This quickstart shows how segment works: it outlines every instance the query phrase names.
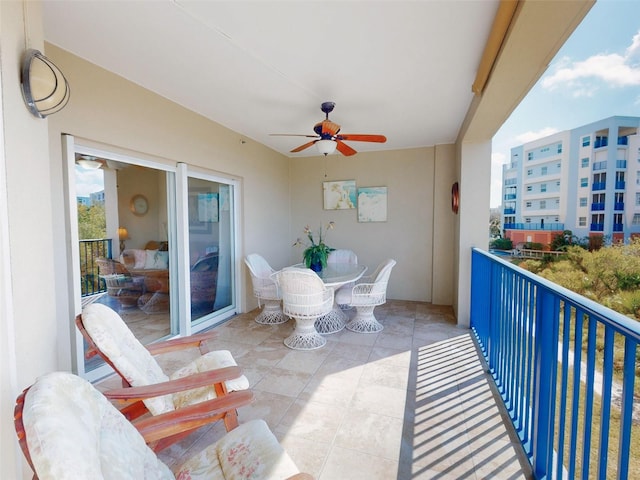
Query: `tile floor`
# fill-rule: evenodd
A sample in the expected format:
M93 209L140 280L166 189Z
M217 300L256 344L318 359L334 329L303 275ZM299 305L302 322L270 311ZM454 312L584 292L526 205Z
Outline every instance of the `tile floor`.
M456 327L451 309L418 302L390 301L375 310L376 316L385 327L379 334L357 334L346 330L327 336L327 345L319 350L301 352L288 349L282 341L292 331L292 321L276 326L259 325L253 321L257 311L237 316L216 328L220 334L211 347L230 350L250 381L255 397L253 404L239 409L239 422L263 417L301 470L313 474L317 480L462 479L531 479L530 470L494 399L491 387L469 331ZM212 426L202 428L181 442L161 452L160 457L173 467L225 434L224 426L219 422ZM198 353L194 351L177 357L166 356L161 361L168 372ZM114 387L114 378L101 381L101 388Z

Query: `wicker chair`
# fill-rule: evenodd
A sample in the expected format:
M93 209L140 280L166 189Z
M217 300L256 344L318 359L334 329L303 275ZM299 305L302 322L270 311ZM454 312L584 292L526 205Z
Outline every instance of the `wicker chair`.
M358 262L357 255L352 250L344 249L336 249L331 252L328 257L327 262L329 264L357 264ZM355 282L350 282L340 287L338 290L344 289L346 291L350 291L355 284ZM339 308L343 310L348 310L352 308L349 304L338 304ZM337 297L337 290L336 295Z
M243 478L313 480L309 474L302 474L263 420L252 420L236 428L176 468L174 474L145 443L152 443L158 435L168 435L194 423L196 415L184 418L176 418L173 412L143 419L132 425L97 389L84 379L66 372L53 372L40 377L17 398L14 413L14 423L20 446L27 461L35 474L33 478L60 480L95 479L137 480L144 479L168 480L177 478L193 480ZM215 410L217 404L226 403L226 399L214 399L210 409Z
M375 333L380 331L384 328L376 319L373 312L376 306L386 303L386 291L388 282L392 269L397 262L391 258L381 263L376 270L371 276L364 277L349 290L345 291L341 289L336 295L336 300L338 304L344 303L356 308L357 312L355 316L346 326L347 329L359 333Z
M98 267L99 275L105 282L107 289L107 294L117 299L122 307L135 307L139 298L143 293L143 283L139 281L135 281L128 269L121 263L111 259L97 257L95 261Z
M333 309L334 289L326 288L321 278L310 269L296 268L288 268L274 274L273 276L282 293L284 314L294 318L296 323L294 332L284 340L284 344L290 348L300 350L309 350L323 347L326 343L326 339L317 332L314 325L317 318L327 314Z
M265 259L257 253L246 255L245 262L251 274L254 295L258 300L259 307L264 304L262 311L256 316L255 321L260 324L279 324L284 323L289 320L283 313L281 305L282 296L275 281L271 277L275 272Z

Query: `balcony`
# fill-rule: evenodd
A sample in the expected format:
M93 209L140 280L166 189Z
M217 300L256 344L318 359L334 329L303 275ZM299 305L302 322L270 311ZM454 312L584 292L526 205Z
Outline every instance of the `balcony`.
M505 200L515 200L516 198L516 194L505 194L504 199Z
M616 181L615 184L615 189L618 190L623 190L626 188L626 184L625 181Z
M603 202L601 203L592 203L591 207L591 211L604 211L605 209L605 203Z
M514 214L516 213L515 208L505 208L503 212L505 215Z
M615 202L614 205L614 210L617 211L623 211L624 209L624 202Z
M594 182L592 186L592 190L595 191L605 190L606 188L606 182Z
M616 169L626 169L627 167L627 161L625 160L616 160Z
M590 226L590 231L601 232L599 231L604 231L604 224L602 223L591 223Z
M624 231L624 224L613 224L613 231L616 232L620 232Z
M564 223L546 223L543 225L536 223L505 223L503 228L509 230L530 230L553 231L564 231Z
M112 239L93 239L89 240L79 240L81 282L81 296L84 297L107 291L104 280L99 278L98 273L98 267L95 261L98 257L108 258L112 257Z
M472 257L471 324L514 426L532 466L534 478L616 478L620 479L639 478L640 468L637 458L630 452L640 433L637 419L640 412L634 385L639 359L640 323L626 317L487 253L474 248Z

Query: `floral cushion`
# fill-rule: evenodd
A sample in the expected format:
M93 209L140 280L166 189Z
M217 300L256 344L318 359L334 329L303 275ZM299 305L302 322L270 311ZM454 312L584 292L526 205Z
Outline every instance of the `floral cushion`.
M190 459L176 471L176 480L270 480L282 480L300 472L295 464L279 443L263 420L252 420L236 428L228 433L217 442Z
M111 361L132 386L141 386L154 384L170 380L150 353L135 337L118 314L107 306L93 302L85 307L82 314L84 326L94 342ZM144 403L150 412L155 415L216 397L213 386L194 389L174 394L145 399ZM199 372L237 365L230 352L225 350L209 352L172 374L171 379L180 378ZM244 375L226 382L228 392L249 389L249 380Z
M37 475L41 479L54 478L58 480L95 479L116 480L166 480L175 478L170 469L159 460L132 424L99 392L85 380L66 372L55 372L40 377L27 393L23 409L23 420L29 452Z
M165 374L151 354L135 337L119 315L113 309L101 304L93 303L86 306L83 310L82 317L85 328L99 349L105 354L132 386L144 386L168 381L169 377ZM174 406L171 394L144 400L145 405L153 415L173 410Z
M225 350L210 352L200 357L171 375L171 379L176 379L191 375L195 373L213 370L230 366L237 366L236 362L229 351ZM178 408L211 399L217 397L213 387L203 387L182 392L175 393L173 396L174 407ZM249 380L243 375L235 379L224 382L228 391L235 391L244 390L249 388Z

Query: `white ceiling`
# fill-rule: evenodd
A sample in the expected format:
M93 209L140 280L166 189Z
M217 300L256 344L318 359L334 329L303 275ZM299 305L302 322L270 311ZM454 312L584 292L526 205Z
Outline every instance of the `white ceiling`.
M436 145L454 142L472 99L471 87L498 5L498 0L330 1L198 1L183 0L123 1L43 1L45 40L148 89L264 145L289 156L313 155L315 148L294 155L288 152L309 139L269 136L273 133L313 134L313 125L324 118L319 105L326 100L337 104L329 118L342 126L341 133L386 134L387 144L347 142L360 152Z

